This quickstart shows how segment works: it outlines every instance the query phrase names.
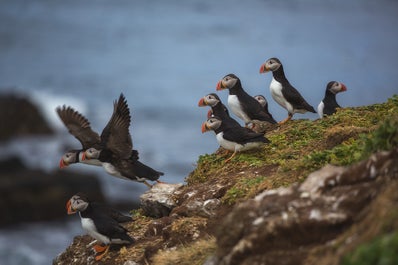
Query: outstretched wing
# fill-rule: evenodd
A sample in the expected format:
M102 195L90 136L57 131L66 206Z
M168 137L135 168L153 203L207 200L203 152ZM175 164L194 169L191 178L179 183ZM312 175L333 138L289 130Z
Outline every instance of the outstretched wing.
M114 102L114 108L113 113L108 123L102 132L101 137L101 143L116 156L123 159L128 159L131 155L132 150L133 146L131 136L129 132L129 128L131 120L130 112L128 107L127 102L123 94L121 94L117 102Z
M68 129L70 134L72 134L75 138L79 140L82 145L83 149L86 149L100 143L101 140L99 134L91 129L90 122L81 114L75 110L71 107L63 105L62 107L56 107L56 111L58 115L64 124Z

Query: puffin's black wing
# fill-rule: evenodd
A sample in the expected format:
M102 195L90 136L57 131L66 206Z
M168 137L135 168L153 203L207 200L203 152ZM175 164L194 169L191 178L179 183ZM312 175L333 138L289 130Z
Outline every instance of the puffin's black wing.
M226 140L234 142L241 144L243 144L251 142L262 142L266 143L270 142L266 137L265 139L264 134L260 133L254 133L256 132L246 130L243 126L238 128L233 128L227 129L223 131L223 138Z
M112 240L113 239L118 239L131 243L135 242L134 241L134 239L130 237L127 233L127 231L125 228L118 224L118 222L108 217L102 216L93 219L96 228L98 232L99 233L108 237Z
M292 104L294 109L304 109L311 112L316 113L315 109L310 105L305 100L298 91L298 90L293 87L289 82L286 82L281 85L283 86L282 93L286 100L291 104Z
M101 140L99 134L91 129L90 122L81 114L75 110L71 107L63 105L62 107L56 107L56 111L58 115L64 124L68 129L70 134L72 134L75 138L79 140L82 145L83 149L87 149L95 145L99 144Z
M130 160L121 160L115 161L115 163L114 164L124 177L139 181L146 180L156 181L160 176L164 175L164 173L159 171L157 171L150 167L144 164L137 160L133 160L129 159Z
M90 203L91 207L97 212L100 212L108 216L117 222L120 223L128 222L133 220L132 217L124 215L115 209L103 204L102 204L94 202Z
M114 102L114 110L112 115L108 123L102 132L101 137L101 141L103 145L115 155L119 158L128 159L131 155L133 145L129 129L131 118L129 109L125 97L121 94L117 102Z
M248 94L246 93L242 93L241 98L242 98L242 102L246 102L242 106L243 111L248 114L249 117L253 120L267 121L273 124L276 123L272 116L265 112L264 109L259 102Z

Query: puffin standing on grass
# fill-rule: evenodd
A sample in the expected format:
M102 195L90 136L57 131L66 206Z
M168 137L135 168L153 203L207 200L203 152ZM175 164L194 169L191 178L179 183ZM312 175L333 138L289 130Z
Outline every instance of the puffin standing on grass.
M252 120L256 120L265 121L275 125L276 121L267 113L266 113L260 103L247 93L243 88L240 80L236 75L232 74L228 74L221 79L217 84L216 89L217 91L225 89L229 89L228 105L232 111L236 116L240 118L247 124Z
M282 64L278 58L269 58L265 63L261 65L259 73L262 74L272 70L273 78L270 85L270 91L273 98L277 103L288 111L288 117L278 124L284 124L292 118L295 113L302 113L311 112L316 113L315 109L305 101L305 100L297 90L290 84L285 75Z
M57 107L56 111L59 117L64 124L67 128L70 134L71 134L82 144L82 149L68 150L62 157L59 164L59 168L64 168L74 163L81 163L98 166L101 166L102 164L98 159L94 159L88 160L84 159L85 153L84 153L88 148L92 147L96 148L100 148L101 139L98 133L92 130L90 123L83 115L69 106L67 108L64 104L62 107ZM136 150L132 150L132 159L138 160L138 153Z
M108 174L124 179L142 182L149 187L153 187L146 180L161 182L157 179L165 173L157 171L142 163L136 159L132 159L132 140L129 132L129 128L131 120L130 113L126 100L122 94L118 101L114 103L114 110L111 118L101 134L101 142L99 147L93 147L89 148L85 151L84 160L98 159Z
M319 104L317 110L318 108L318 113L320 118L322 118L327 115L331 115L335 113L336 112L336 108L340 108L340 105L337 103L336 98L336 94L340 92L343 92L347 90L346 86L342 83L337 81L331 81L327 84L326 88L325 95L323 99Z
M107 253L111 244L131 244L135 242L135 240L127 234L127 230L118 223L131 221L131 217L125 216L114 209L91 202L89 200L84 194L78 193L69 200L66 205L67 213L72 214L79 212L83 229L92 237L104 245L94 245L93 249L100 254L95 257L97 261L102 259Z
M263 133L257 133L247 130L247 128L241 127L228 128L219 117L215 116L210 118L202 124L201 129L202 133L212 130L216 133L216 138L219 144L224 148L233 152L232 156L227 159L225 163L229 162L236 154L238 152L252 149L260 147L262 145L270 142L264 135Z

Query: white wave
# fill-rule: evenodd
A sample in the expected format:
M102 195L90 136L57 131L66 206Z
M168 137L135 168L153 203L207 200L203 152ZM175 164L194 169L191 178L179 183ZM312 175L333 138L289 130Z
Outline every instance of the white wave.
M42 90L32 89L30 96L31 100L35 103L41 111L45 118L51 125L54 129L59 130L64 130L65 127L59 118L55 110L56 107L64 105L73 107L76 110L83 114L87 112L87 104L84 100L77 98L65 95L55 95L53 91L47 90Z

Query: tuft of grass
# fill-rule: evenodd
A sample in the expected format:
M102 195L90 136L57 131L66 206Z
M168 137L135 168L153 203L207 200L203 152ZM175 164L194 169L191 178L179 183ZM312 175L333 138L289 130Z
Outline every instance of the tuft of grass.
M390 234L386 234L378 237L372 241L361 245L356 248L355 251L343 257L341 265L371 265L378 264L389 265L393 265L398 264L398 232Z
M222 202L230 205L235 204L238 200L251 197L253 194L255 189L260 186L260 184L264 181L266 177L264 176L257 176L259 177L249 178L242 178L232 187L226 192L222 199Z
M151 264L156 265L173 265L177 264L182 265L200 265L204 264L207 259L215 252L216 248L216 241L214 237L211 237L207 239L202 239L195 242L189 245L184 245L176 249L170 250L160 250L153 258Z

